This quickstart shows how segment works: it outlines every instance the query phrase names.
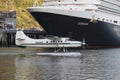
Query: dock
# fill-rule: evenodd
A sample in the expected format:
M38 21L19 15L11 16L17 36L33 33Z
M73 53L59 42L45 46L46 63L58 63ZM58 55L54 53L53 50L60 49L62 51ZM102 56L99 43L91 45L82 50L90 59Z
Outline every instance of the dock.
M16 47L15 42L15 35L17 30L0 30L0 47ZM45 31L35 30L23 30L26 35L30 37L35 39L39 39L45 36L46 36L46 32Z

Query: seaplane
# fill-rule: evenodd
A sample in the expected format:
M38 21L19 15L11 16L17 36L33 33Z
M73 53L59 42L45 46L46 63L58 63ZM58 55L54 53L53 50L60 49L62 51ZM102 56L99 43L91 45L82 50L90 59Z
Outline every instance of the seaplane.
M46 37L39 39L33 39L29 37L26 35L25 34L22 30L18 30L16 33L15 42L16 45L22 47L33 47L48 48L55 48L55 49L54 53L36 53L39 55L44 55L59 56L66 56L73 55L71 56L75 55L77 56L82 54L79 53L81 52L67 52L67 48L76 48L84 46L86 44L84 40L83 42L79 41L71 40L70 38L66 37L60 37L54 36L50 37ZM64 49L62 51L64 52L59 52L60 49ZM58 54L53 54L56 53Z

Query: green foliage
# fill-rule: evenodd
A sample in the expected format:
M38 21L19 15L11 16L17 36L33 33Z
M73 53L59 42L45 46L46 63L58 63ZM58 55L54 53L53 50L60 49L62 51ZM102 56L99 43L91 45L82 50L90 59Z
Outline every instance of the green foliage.
M0 0L0 10L5 11L11 10L15 10L17 14L17 27L20 28L30 28L38 26L40 29L40 25L34 20L26 9L28 7L33 6L34 2L34 0ZM37 5L41 5L43 1L44 0L38 0Z

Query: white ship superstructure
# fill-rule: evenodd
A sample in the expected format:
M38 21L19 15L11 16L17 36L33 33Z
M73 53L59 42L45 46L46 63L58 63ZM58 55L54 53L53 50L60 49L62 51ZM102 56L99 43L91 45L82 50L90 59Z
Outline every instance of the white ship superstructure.
M54 1L56 0L51 1L53 0L49 1L51 0L45 0L45 4L44 2L42 6L47 7L51 8L49 7L54 8L64 9L71 10L80 10L84 11L91 10L96 10L97 8L95 4L98 4L101 3L97 1L99 0L68 0L70 1L66 0L58 0Z
M120 1L118 2L115 1L117 0L113 0L113 2L109 0L45 0L43 4L42 3L42 8L49 9L55 9L60 10L58 9L65 10L78 11L82 11L77 14L79 15L75 15L78 16L80 15L81 18L83 16L85 18L93 19L93 18L97 20L104 21L106 22L115 24L120 25L120 17L118 17L120 14ZM70 12L71 14L71 16L75 16L74 12L73 11L73 15L72 12ZM64 14L65 11L62 12L61 10L62 14L66 15L66 13ZM58 13L58 12L60 13L59 11L55 11ZM114 5L113 3L114 1ZM48 9L47 11L49 11Z

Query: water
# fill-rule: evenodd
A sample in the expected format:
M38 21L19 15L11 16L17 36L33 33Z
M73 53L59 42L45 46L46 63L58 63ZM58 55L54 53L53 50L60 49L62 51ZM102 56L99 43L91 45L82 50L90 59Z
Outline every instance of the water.
M74 57L71 56L67 57L47 56L39 56L34 54L41 51L41 49L35 49L29 48L31 49L10 48L3 48L1 49L0 50L0 80L119 80L120 78L120 48L106 49L101 49L79 50L81 52L82 56Z

